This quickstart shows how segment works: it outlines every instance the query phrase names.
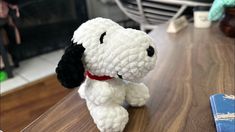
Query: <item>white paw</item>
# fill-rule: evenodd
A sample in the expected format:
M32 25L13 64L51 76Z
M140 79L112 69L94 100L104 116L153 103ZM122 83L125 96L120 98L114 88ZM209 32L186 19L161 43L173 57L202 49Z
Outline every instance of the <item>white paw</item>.
M126 98L127 102L132 106L143 106L149 98L150 97L148 88L142 83L141 84L131 83L128 87Z
M127 110L122 107L122 106L117 105L113 105L111 106L101 106L93 107L93 109L91 112L92 118L93 116L94 121L97 125L98 129L102 132L120 132L124 130L126 123L127 125L128 119L129 119Z

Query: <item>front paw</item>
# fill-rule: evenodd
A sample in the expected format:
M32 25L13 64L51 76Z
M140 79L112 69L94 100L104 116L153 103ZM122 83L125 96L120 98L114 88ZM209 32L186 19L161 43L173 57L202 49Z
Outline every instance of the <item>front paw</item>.
M148 88L142 83L140 84L135 83L131 83L128 85L126 99L128 103L132 106L143 106L149 98L150 97Z
M101 132L122 132L125 127L127 123L129 118L128 116L128 112L121 106L115 105L111 105L109 106L101 106L93 107L91 113L92 116L98 128Z

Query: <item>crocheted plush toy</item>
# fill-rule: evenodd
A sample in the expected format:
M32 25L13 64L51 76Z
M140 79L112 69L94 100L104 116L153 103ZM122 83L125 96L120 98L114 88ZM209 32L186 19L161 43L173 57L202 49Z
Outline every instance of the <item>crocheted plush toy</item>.
M126 29L120 26L116 23L108 19L102 18L97 18L88 21L80 26L74 33L71 44L65 51L56 69L58 79L62 85L68 88L74 88L80 86L78 91L81 97L86 100L86 103L92 117L97 126L100 131L111 132L123 131L128 121L128 112L122 105L125 100L132 106L143 106L149 97L149 89L142 83L134 83L138 80L146 75L154 66L156 62L156 52L153 40L144 32L132 29Z

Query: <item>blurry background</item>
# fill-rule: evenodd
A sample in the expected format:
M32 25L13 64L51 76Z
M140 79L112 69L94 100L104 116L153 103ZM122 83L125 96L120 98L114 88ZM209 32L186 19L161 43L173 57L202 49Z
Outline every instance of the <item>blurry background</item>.
M58 83L54 74L55 68L73 34L74 30L80 26L83 22L96 17L102 17L109 18L117 22L124 27L129 27L146 31L152 30L156 26L160 24L165 23L174 18L177 18L183 15L187 16L188 20L193 21L193 8L200 6L204 6L209 7L213 0L141 0L81 0L0 0L0 44L1 48L0 57L0 81L1 101L0 130L9 131L18 131L25 127L31 122L57 102L71 91L64 89ZM21 16L17 17L17 7ZM21 42L17 41L20 35Z
M84 22L88 19L85 0L78 0L80 1L72 0L32 0L28 1L24 0L18 0L17 4L19 8L20 12L20 17L16 18L13 13L13 17L20 31L22 39L22 44L18 45L13 51L16 55L19 60L20 61L37 55L65 47L66 43L70 40L73 32L80 24Z

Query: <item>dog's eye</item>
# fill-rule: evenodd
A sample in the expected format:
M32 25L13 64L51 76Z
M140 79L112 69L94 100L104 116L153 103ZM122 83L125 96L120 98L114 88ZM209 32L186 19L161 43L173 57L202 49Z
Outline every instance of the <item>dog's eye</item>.
M106 32L105 32L101 34L100 39L100 44L104 43L103 42L103 39L106 34Z

